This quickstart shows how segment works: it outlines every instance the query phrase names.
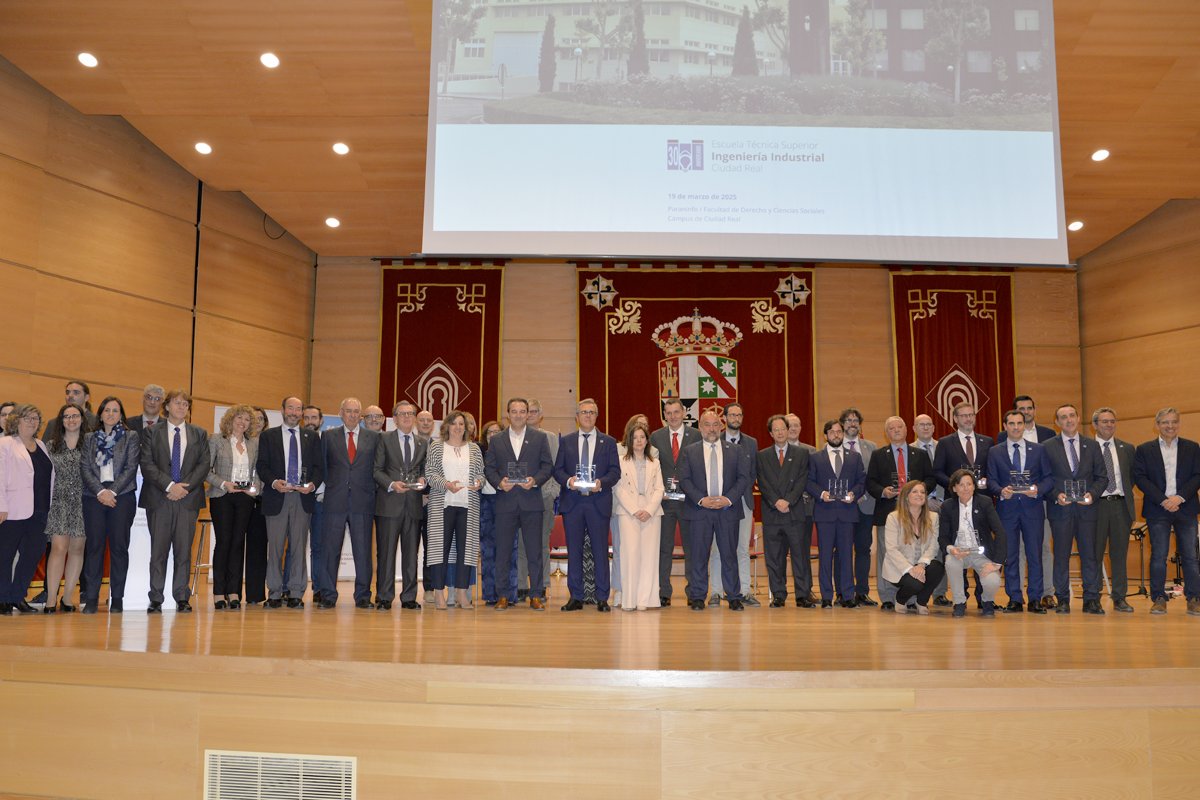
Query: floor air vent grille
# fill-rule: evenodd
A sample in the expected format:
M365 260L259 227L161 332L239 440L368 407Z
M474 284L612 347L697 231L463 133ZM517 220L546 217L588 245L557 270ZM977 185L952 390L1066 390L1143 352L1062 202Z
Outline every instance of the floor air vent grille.
M205 750L205 800L356 800L356 757L343 757L235 751Z

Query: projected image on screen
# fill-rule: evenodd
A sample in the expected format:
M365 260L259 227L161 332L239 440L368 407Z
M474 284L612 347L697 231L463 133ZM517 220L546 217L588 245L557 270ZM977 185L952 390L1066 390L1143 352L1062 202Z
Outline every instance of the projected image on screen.
M727 257L1052 264L1066 263L1059 165L1051 3L1047 0L753 0L748 6L714 0L542 2L535 0L435 0L424 250L428 253Z

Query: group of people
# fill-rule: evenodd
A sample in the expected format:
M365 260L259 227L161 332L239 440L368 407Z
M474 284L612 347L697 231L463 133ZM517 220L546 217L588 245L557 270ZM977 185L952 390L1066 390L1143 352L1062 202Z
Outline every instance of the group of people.
M214 436L188 421L192 402L186 391L146 386L141 416L127 418L120 398L107 396L93 413L88 385L74 379L66 384L64 404L39 437L43 417L32 404L0 403L0 564L0 614L36 612L26 597L38 563L46 553L44 613L69 612L77 581L84 613L98 612L106 549L109 562L109 612L122 612L135 507L145 508L150 532L149 613L163 610L168 554L175 560L170 590L178 612L191 611L191 554L199 511L208 503L214 531L213 598L215 610L237 610L244 602L302 609L312 563L312 600L317 609L335 608L345 531L352 547L355 607L388 611L396 600L396 565L400 560L400 608L418 610L418 573L427 605L470 608L477 574L485 603L503 611L525 600L533 610L545 610L550 531L557 509L566 535L569 598L560 610L635 611L670 606L677 532L686 568L685 601L694 611L725 602L733 612L760 603L747 589L757 485L771 607L787 605L788 564L797 607L878 606L885 610L927 615L931 601L965 617L969 572L981 615L993 616L1003 575L1008 613L1071 613L1070 554L1080 554L1084 614L1102 614L1100 581L1106 550L1111 558L1111 607L1128 613L1126 561L1138 486L1149 533L1152 614L1166 613L1166 565L1173 531L1190 615L1200 615L1200 575L1197 571L1197 515L1200 511L1200 445L1179 437L1179 412L1169 407L1156 414L1158 437L1135 448L1116 437L1117 415L1107 406L1092 413L1093 439L1082 434L1079 411L1068 403L1054 410L1059 432L1036 423L1033 399L1018 396L995 440L975 432L975 407L962 402L952 410L956 432L935 441L929 416L914 419L915 440L899 416L884 420L884 445L862 438L863 415L853 407L823 425L820 449L801 442L801 419L792 413L770 416L766 448L743 430L742 404L705 408L693 428L677 398L663 401L661 428L640 413L629 419L619 440L597 429L599 406L589 398L577 403L575 431L561 436L540 430L541 403L520 398L507 400L504 419L478 426L469 412L448 411L438 431L432 414L403 399L392 408L394 430L386 431L383 410L348 397L339 406L340 425L323 429L322 409L290 396L281 403L282 425L271 428L263 408L237 404L226 411ZM809 553L815 531L819 551L816 594Z

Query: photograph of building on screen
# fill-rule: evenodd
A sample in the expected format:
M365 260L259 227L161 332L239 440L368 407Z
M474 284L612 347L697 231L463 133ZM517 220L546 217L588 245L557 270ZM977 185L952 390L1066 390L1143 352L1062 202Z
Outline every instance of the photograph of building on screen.
M752 0L748 5L728 0L435 0L436 121L440 124L470 123L667 124L757 125L967 129L1048 131L1052 128L1052 0Z

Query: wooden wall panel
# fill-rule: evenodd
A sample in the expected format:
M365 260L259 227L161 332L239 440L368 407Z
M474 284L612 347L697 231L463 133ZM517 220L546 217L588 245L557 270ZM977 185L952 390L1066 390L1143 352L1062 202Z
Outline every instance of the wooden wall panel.
M35 166L42 166L45 162L50 109L54 97L18 70L7 60L0 58L0 153Z
M34 338L34 323L37 316L37 273L33 269L0 261L0 286L4 287L4 311L0 317L0 367L19 370L29 370L32 366L32 353ZM0 221L4 215L0 213Z
M378 370L379 364L378 345L377 340L373 342L349 342L317 340L313 342L313 367L309 399L328 413L336 413L342 399L352 396L359 398L365 406L376 402L378 391Z
M196 398L225 403L242 402L277 408L281 396L289 393L303 395L307 384L310 349L308 339L289 336L199 312L196 317L195 358L193 394Z
M1081 400L1081 382L1078 309L1077 304L1077 277L1073 270L1040 271L1036 270L1017 270L1013 280L1014 332L1016 364L1017 393L1031 395L1037 403L1038 423L1053 426L1054 407L1063 403L1079 404ZM1007 404L1013 398L1002 398Z
M250 243L264 247L286 256L312 264L312 251L286 232L275 221L265 218L264 212L240 192L219 191L205 185L202 199L201 224L205 227L224 232Z
M312 323L313 269L311 260L304 260L256 245L203 226L200 233L199 274L197 285L197 310L250 324L295 337L309 339Z
M381 267L378 262L367 259L322 259L318 261L316 282L317 306L314 322L314 338L321 341L333 340L340 341L377 342L381 331L382 286Z
M1160 408L1172 405L1188 411L1200 411L1200 359L1195 358L1200 327L1189 330L1177 330L1084 348L1084 360L1090 364L1084 389L1091 405L1108 405L1114 407L1121 417L1151 417ZM1195 362L1195 367L1179 369L1175 365L1181 362L1185 365Z
M545 418L542 426L545 430L563 432L575 429L574 415L577 401L577 368L587 368L587 353L581 356L577 344L577 300L576 271L572 265L515 263L505 266L502 362L500 401L502 407L507 397L518 396L540 400Z
M54 177L46 177L40 232L39 270L85 282L114 287L151 299L183 307L192 305L195 252L195 225Z
M40 168L0 155L0 214L0 259L24 265L35 265L38 261L39 233L43 188L48 180Z

